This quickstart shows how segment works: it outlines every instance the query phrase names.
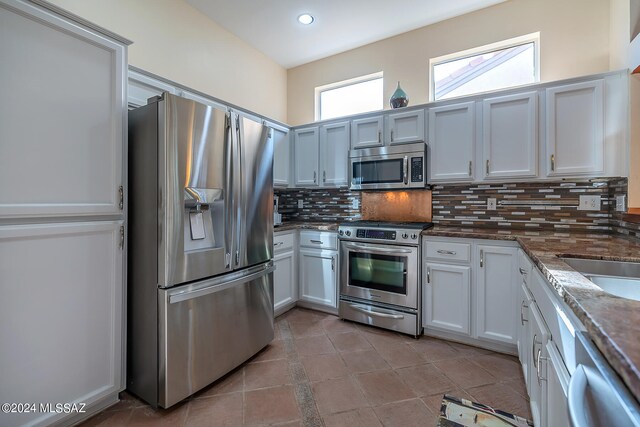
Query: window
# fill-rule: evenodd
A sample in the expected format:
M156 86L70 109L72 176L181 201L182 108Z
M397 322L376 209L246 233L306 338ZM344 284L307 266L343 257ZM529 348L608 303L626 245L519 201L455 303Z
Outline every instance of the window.
M430 59L431 81L431 100L440 100L539 82L539 33L532 34L457 53L436 58Z
M315 115L316 120L324 120L338 117L383 109L383 78L382 71L378 73L372 74L323 86L316 87L315 91L316 103L316 110Z

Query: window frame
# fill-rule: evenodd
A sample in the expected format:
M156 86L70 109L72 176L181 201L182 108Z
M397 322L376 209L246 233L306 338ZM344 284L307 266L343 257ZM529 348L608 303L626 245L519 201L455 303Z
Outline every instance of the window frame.
M493 89L485 92L478 92L449 98L439 99L435 99L435 90L434 67L438 65L487 53L533 43L534 47L534 80L531 84L535 84L540 82L540 32L536 32L485 45L429 59L429 102L444 101L465 96L469 96L501 90L513 88L519 86L512 86Z
M314 113L315 121L339 119L339 117L334 117L330 119L321 119L321 95L323 92L353 85L379 79L382 79L383 86L383 90L381 95L382 99L382 109L378 110L372 110L369 112L378 111L382 111L384 108L384 80L383 71L369 74L320 86L315 87L315 111ZM363 114L368 112L361 112L359 113L352 113L355 114ZM340 116L345 117L347 116Z

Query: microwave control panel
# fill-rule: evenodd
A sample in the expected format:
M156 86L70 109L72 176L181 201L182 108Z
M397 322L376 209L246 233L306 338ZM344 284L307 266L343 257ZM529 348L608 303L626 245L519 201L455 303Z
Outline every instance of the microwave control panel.
M411 157L411 182L424 182L423 173L423 157Z

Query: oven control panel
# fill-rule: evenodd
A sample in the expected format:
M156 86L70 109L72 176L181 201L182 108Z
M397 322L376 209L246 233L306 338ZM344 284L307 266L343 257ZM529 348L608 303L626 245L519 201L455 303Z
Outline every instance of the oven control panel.
M379 229L356 229L356 237L359 238L369 239L390 240L396 240L396 232L394 231Z
M396 229L374 228L369 228L353 226L340 226L338 233L340 239L355 241L370 242L376 242L397 243L419 246L421 230L413 229Z

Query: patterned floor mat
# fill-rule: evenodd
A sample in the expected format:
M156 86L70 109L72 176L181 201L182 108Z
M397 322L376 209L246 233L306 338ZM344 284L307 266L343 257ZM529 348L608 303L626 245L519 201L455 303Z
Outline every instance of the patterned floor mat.
M449 395L444 395L441 406L437 427L533 427L533 422L518 416L484 405L464 399L460 399Z

